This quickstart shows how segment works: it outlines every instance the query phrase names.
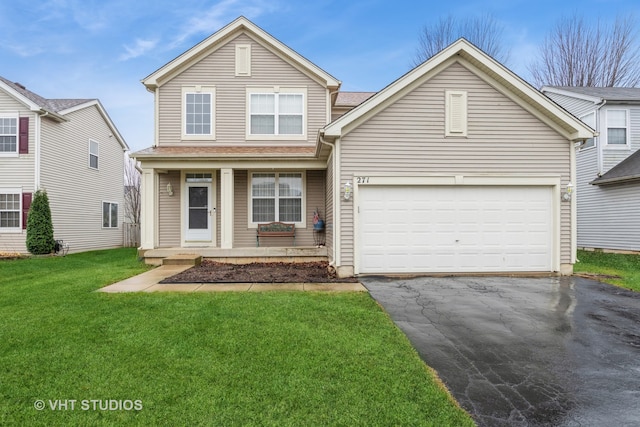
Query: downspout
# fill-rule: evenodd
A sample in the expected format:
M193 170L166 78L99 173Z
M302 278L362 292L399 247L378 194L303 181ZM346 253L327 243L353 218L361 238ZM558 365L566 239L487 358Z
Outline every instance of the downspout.
M570 209L571 223L571 257L570 255L571 270L576 262L577 252L577 203L578 191L576 167L576 150L579 150L571 140L570 142L570 181L573 185L575 192L572 196L570 203L571 203Z
M48 116L49 112L45 110L42 114L36 115L35 128L35 146L34 161L35 165L34 182L34 191L39 190L41 185L41 124L42 118Z
M603 168L603 154L602 147L603 145L600 137L598 141L597 160L597 175L599 178L602 174ZM601 116L600 112L607 102L605 98L601 103L596 106L597 115L600 120L596 120L597 131L600 132L600 124Z
M332 153L333 171L334 175L332 193L333 191L334 213L332 232L333 249L334 255L331 265L335 267L341 265L340 234L338 231L340 227L340 216L341 212L340 205L340 194L339 190L340 186L340 174L338 154L336 144L325 140L323 130L320 130L319 137L320 142L331 147Z

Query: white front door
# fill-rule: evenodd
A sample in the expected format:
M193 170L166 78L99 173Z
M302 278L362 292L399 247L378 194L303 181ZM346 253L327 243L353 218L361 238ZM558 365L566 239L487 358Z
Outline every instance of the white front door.
M185 240L185 244L213 244L213 221L215 209L212 204L212 189L211 174L197 174L200 175L209 175L205 178L190 178L190 175L196 174L187 174L185 197L185 216L184 214Z

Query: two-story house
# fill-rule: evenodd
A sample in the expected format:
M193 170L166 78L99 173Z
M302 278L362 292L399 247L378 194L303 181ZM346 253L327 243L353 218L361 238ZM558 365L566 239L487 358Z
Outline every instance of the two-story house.
M621 251L640 251L640 162L640 88L610 87L606 88L586 87L548 87L542 88L543 93L600 133L597 137L589 139L579 145L576 157L577 169L577 245L582 248Z
M341 275L376 273L468 272L571 272L575 256L574 205L566 193L575 180L573 143L593 137L592 130L463 38L376 93L340 93L341 82L242 16L142 80L155 97L155 145L133 154L142 165L142 230L140 253L150 262L168 255L192 252L215 258L310 255L327 257ZM257 225L277 221L295 225L295 243L286 238L267 238L256 247ZM317 248L312 219L318 210L326 224L326 245Z
M73 252L122 246L122 226L124 175L124 152L129 148L98 99L46 99L29 90L22 85L0 77L0 251L26 252L26 220L33 193L39 189L46 190L49 198L55 238L69 243L69 250Z

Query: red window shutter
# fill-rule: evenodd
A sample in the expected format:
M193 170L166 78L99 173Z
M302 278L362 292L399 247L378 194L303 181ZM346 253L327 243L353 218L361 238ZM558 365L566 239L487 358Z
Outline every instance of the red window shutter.
M29 117L19 117L19 154L28 154L29 150Z
M30 207L32 200L32 193L22 193L22 228L25 229L27 228L27 218Z

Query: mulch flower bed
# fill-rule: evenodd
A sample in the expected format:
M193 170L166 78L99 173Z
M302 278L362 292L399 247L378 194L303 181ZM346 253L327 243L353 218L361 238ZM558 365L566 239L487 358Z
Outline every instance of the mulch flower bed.
M343 283L348 282L353 284L359 281L355 278L338 278L326 262L283 263L285 262L266 263L232 264L204 260L200 266L196 266L161 281L160 283Z

